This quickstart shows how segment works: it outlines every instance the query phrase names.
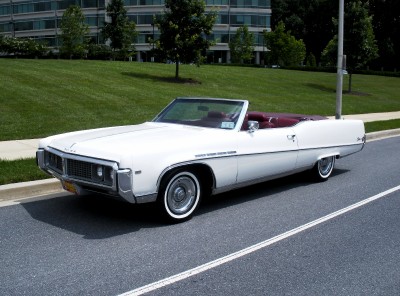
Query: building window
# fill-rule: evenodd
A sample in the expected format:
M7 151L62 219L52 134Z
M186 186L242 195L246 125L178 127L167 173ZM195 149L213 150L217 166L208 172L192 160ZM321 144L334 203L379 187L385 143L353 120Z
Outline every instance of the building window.
M51 2L39 2L37 3L33 3L33 10L34 12L47 11L51 11L52 9L52 7Z
M233 26L241 26L246 25L250 27L260 27L265 28L269 27L270 23L270 15L250 14L235 14L230 16L230 24Z
M97 5L97 0L82 0L82 8L96 8L98 4Z
M19 4L13 5L13 13L15 14L26 13L33 12L33 5L31 4L25 3L23 4Z
M139 4L138 2L139 5L147 6L164 5L164 0L138 0Z
M56 4L55 2L47 1L44 1L40 2L31 2L15 4L13 6L13 13L16 14L26 13L37 12L48 11L55 10L56 8Z
M0 32L11 32L12 30L12 24L8 22L9 23L0 23Z
M0 15L9 15L11 12L10 5L4 5L0 6Z
M136 25L138 23L138 19L137 15L128 15L128 16L129 21L133 21Z
M14 30L17 31L41 30L52 29L56 28L55 27L55 20L53 19L42 19L38 20L32 20L20 22L15 22L14 26Z
M139 14L137 18L137 24L149 24L153 23L153 14L145 14L141 15Z
M264 37L263 33L257 33L256 38L256 45L260 46L264 46Z
M227 5L228 5L228 0L207 0L206 3L206 5L211 6Z
M94 27L92 26L97 26L98 24L98 20L97 16L86 16L85 19L85 23L88 25Z
M17 31L22 31L33 30L33 21L27 21L23 22L16 22L14 25L14 30Z
M217 43L229 43L229 33L226 31L215 31L209 35L206 36L207 41L208 40L212 40L216 42Z
M229 24L229 21L228 14L223 12L217 15L216 24Z
M37 20L33 21L33 29L36 30L50 29L54 29L55 27L55 20Z
M231 0L230 2L230 6L234 8L270 8L271 6L271 1L269 0Z
M137 6L137 0L124 0L124 5L127 6Z
M69 6L74 5L79 5L80 3L76 0L62 0L64 1L60 1L56 2L58 3L58 9L67 9Z

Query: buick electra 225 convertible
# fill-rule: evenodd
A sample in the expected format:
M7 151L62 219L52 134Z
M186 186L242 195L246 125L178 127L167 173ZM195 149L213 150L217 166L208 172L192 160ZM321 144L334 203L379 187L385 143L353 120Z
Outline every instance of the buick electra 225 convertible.
M191 217L203 196L216 194L241 187L304 171L311 171L317 180L326 180L331 175L336 159L361 151L365 143L365 132L363 122L358 120L330 120L322 116L248 111L249 103L245 100L232 100L209 98L177 98L150 122L136 125L104 128L73 132L49 137L41 140L37 154L38 165L44 171L61 180L64 189L77 194L95 192L120 198L130 203L156 202L164 215L174 221L182 221Z

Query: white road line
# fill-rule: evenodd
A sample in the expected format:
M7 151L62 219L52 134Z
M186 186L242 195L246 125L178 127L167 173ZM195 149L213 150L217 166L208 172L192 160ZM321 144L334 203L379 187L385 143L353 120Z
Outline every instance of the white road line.
M275 243L297 234L310 228L325 222L376 200L394 192L400 190L400 185L371 197L332 213L313 221L276 236L272 238L259 243L226 256L207 263L186 271L147 285L135 289L119 295L121 296L135 296L144 294L185 279L216 267L244 256L271 245Z

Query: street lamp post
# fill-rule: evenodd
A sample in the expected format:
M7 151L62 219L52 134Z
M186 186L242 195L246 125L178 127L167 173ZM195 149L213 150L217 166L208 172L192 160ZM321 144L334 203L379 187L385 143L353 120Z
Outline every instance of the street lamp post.
M343 54L343 46L344 24L344 0L339 0L339 13L338 36L338 48L337 71L337 75L336 98L336 112L335 119L341 119L342 113L342 101L343 79L343 63L344 59Z

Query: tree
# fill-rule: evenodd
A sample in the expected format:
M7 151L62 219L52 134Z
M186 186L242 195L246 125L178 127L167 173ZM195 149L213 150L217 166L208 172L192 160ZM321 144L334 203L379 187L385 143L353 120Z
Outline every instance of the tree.
M84 57L89 39L85 36L89 34L89 26L85 22L85 17L80 7L75 5L70 5L66 10L63 15L60 26L61 32L62 30L61 36L62 44L60 50L61 55L69 56L69 58L76 57L80 58Z
M316 58L316 62L319 62L321 53L329 41L334 35L337 30L329 20L338 15L338 1L326 0L272 0L271 4L272 7L271 24L273 31L280 21L283 21L287 30L297 39L302 39L306 46L308 53L312 53Z
M165 5L166 9L162 15L154 20L155 25L157 26L160 32L160 36L156 44L159 53L165 58L171 60L176 64L175 79L179 79L179 65L181 62L186 63L195 63L199 66L203 61L205 52L213 43L206 39L206 35L210 35L217 16L215 11L205 13L205 2L202 0L165 0Z
M48 50L47 45L43 42L39 42L35 40L28 38L20 38L5 36L0 36L0 52L6 55L11 54L15 56L36 57L40 57L45 55Z
M280 20L284 22L287 30L297 39L303 39L306 45L307 52L315 55L318 64L321 60L320 55L329 42L337 33L337 26L334 22L326 21L338 17L338 1L326 0L271 0L272 13L271 18L271 26L273 31ZM368 62L367 65L376 69L380 69L381 67L390 68L391 70L400 68L400 59L398 58L400 54L400 19L399 15L400 7L400 0L361 0L365 4L373 21L372 25L379 51L379 57ZM346 0L345 3L349 5L358 0ZM345 30L347 25L345 20Z
M269 64L275 64L283 66L291 66L298 65L304 61L306 54L306 48L304 42L301 40L296 40L295 37L290 34L290 32L286 32L284 23L281 20L273 32L264 32L264 38L265 46L268 48L269 52L267 52L267 60Z
M101 60L101 59L105 60L109 59L112 54L111 49L110 47L104 44L97 44L93 42L94 43L91 42L88 46L88 52L87 56L89 60L90 59Z
M400 19L399 15L400 7L400 1L396 0L370 0L370 15L373 15L373 22L374 32L377 42L379 50L379 58L372 63L372 66L379 68L383 67L392 69L395 68L400 69L400 58L399 60L400 52Z
M121 56L125 58L130 54L134 53L135 47L133 43L134 39L137 35L135 22L129 20L127 16L127 10L125 9L123 0L112 0L107 6L106 10L111 22L105 22L102 31L103 35L105 39L110 39L110 45L114 52L118 51Z
M245 25L238 28L235 35L230 42L229 46L233 63L245 63L250 62L253 57L254 45L253 47L254 34L248 31L248 27Z
M344 38L343 42L344 46L344 53L347 57L346 65L349 76L349 87L348 91L351 92L352 88L352 75L354 70L361 69L370 61L378 57L378 49L375 38L372 25L372 18L368 12L368 2L364 2L357 0L352 2L348 2L345 7L344 22ZM338 38L336 34L333 39L328 44L322 53L322 57L328 65L335 65L337 60L337 50ZM337 24L337 19L333 19L336 26Z
M306 59L306 65L310 67L316 67L317 65L315 55L314 57L313 53L309 53L309 54Z

